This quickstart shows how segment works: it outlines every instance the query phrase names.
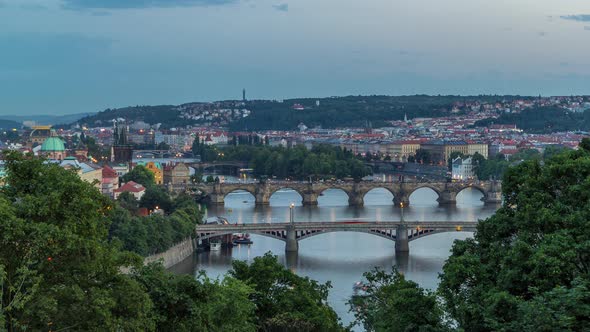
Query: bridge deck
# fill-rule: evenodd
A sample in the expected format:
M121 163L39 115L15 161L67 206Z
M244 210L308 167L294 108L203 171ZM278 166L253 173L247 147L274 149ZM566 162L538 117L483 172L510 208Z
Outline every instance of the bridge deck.
M328 230L381 229L390 229L404 225L409 228L447 229L455 229L459 227L466 229L475 229L478 223L477 221L407 221L403 222L399 221L378 221L370 222L348 221L338 222L297 222L292 225L289 223L264 223L242 224L232 224L222 225L216 224L202 225L198 225L196 230L203 233L212 232L227 232L244 233L250 231L281 231L291 226L296 230L304 230L317 229Z

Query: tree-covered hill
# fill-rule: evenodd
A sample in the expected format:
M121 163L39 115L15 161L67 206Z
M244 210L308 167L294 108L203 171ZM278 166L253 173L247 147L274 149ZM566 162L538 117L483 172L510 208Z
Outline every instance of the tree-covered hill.
M275 129L284 130L295 129L300 122L309 127L335 128L340 127L364 127L370 122L373 127L387 126L387 121L403 119L406 114L408 118L423 117L435 117L447 115L454 103L471 101L492 102L522 98L515 96L431 96L425 95L403 96L354 96L323 98L304 98L284 100L283 102L273 101L261 101L249 102L248 106L252 111L252 115L232 123L230 128L234 130L252 130ZM292 109L295 104L303 106L303 110ZM319 106L315 103L319 100Z
M121 118L130 121L142 121L149 124L155 124L159 123L166 124L170 126L181 125L187 121L179 117L180 112L174 105L159 105L157 106L133 106L115 109L108 109L98 113L84 117L76 122L80 124L92 127L108 126L113 124L111 120Z
M590 111L586 111L582 113L577 113L571 112L562 108L554 107L538 107L524 110L520 113L503 114L497 118L489 118L475 122L475 126L484 127L494 124L516 124L517 127L531 133L547 133L565 131L583 130L586 131L590 130Z
M210 124L228 125L230 129L235 131L272 129L279 130L296 129L300 122L309 127L335 128L340 127L364 127L370 122L373 127L386 126L388 121L403 119L407 113L408 118L445 116L450 111L454 103L471 101L492 102L530 98L517 96L429 96L425 95L403 96L375 96L351 96L341 97L288 99L283 101L259 100L248 101L243 104L239 101L224 101L209 103L190 103L177 106L171 105L147 106L133 106L115 109L109 109L80 119L77 123L92 127L109 125L113 119L122 118L130 122L141 121L151 124L161 123L164 128L177 127L196 124ZM207 112L215 112L221 109L246 109L252 112L248 116L231 118L221 115L211 121L206 118L197 116ZM187 111L196 117L185 116Z
M22 127L22 124L18 122L9 120L0 119L0 129L4 129L5 130L7 129L18 128Z

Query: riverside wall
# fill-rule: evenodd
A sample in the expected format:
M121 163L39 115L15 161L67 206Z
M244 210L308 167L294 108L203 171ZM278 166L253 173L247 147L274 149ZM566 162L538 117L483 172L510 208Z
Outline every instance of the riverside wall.
M187 258L193 254L196 248L195 247L193 239L192 240L190 237L170 248L164 252L148 256L144 258L144 264L146 265L153 262L161 260L164 267L169 268L173 266Z

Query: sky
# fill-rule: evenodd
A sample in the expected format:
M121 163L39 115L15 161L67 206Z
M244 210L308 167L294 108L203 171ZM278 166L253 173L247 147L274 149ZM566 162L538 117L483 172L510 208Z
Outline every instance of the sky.
M245 0L0 0L0 115L63 114L100 111L105 109L133 105L179 104L187 102L239 99L245 87L248 99L278 99L368 94L406 95L411 94L492 94L557 95L590 94L590 0Z

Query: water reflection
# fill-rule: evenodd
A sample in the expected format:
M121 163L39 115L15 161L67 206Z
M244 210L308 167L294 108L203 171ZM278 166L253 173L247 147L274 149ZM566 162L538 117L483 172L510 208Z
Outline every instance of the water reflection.
M285 254L283 241L252 234L253 244L224 249L218 252L207 252L196 255L171 269L179 273L194 273L203 269L212 277L223 276L231 267L231 263L234 259L249 261L270 251L287 267L300 275L308 276L321 282L331 281L333 288L329 296L330 303L346 323L354 319L348 311L347 301L352 294L352 284L361 279L363 273L377 267L388 270L395 266L410 279L427 288L435 288L438 282L437 276L447 258L454 240L467 238L473 234L460 232L435 234L410 242L410 253L396 257L394 250L394 242L365 233L337 232L323 234L300 241L298 254ZM248 192L235 192L226 197L224 207L210 207L208 215L223 215L232 222L249 223L264 223L287 222L289 218L289 204L295 203L295 222L348 220L352 219L372 221L400 220L401 210L393 206L393 195L385 189L375 189L365 194L365 207L349 207L347 193L337 189L328 189L318 198L319 206L301 206L301 195L292 190L280 190L271 197L270 206L255 206L254 197ZM405 221L429 220L434 221L473 221L491 215L498 206L483 205L479 190L466 189L457 196L457 205L438 206L436 192L425 188L415 191L410 197L410 206L404 209Z

